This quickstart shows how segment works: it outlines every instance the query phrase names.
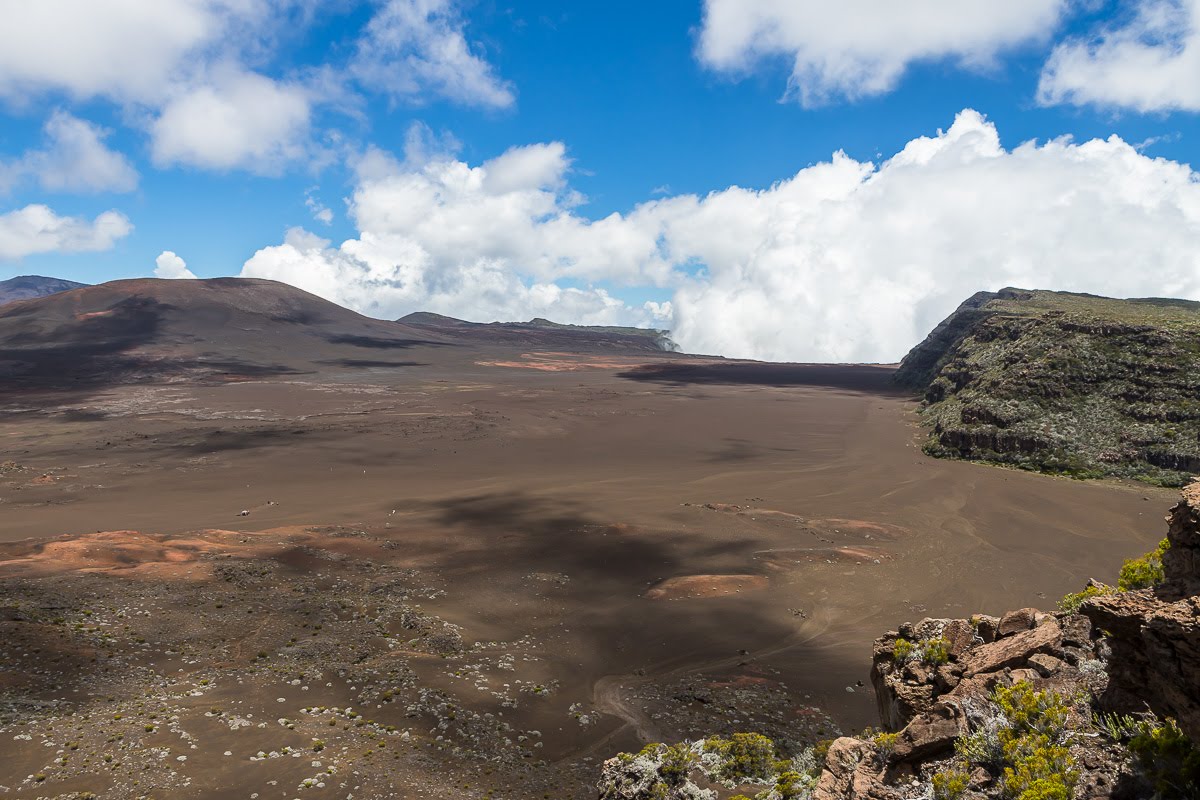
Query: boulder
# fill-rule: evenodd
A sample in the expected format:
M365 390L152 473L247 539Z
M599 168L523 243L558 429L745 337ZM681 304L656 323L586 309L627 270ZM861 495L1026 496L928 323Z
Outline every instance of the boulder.
M896 789L886 785L884 771L877 756L876 748L871 743L848 737L842 737L834 741L830 746L820 780L811 795L811 800L902 800L903 794Z
M1037 617L1040 612L1036 609L1030 608L1025 608L1007 612L1001 619L998 626L998 638L1007 636L1034 628L1036 624Z
M915 762L952 750L956 739L968 731L968 723L962 709L955 702L941 702L936 704L928 711L917 716L902 730L892 753L891 760L897 762Z
M984 643L989 643L997 639L1000 622L998 617L980 614L973 617L976 631Z
M1051 655L1043 653L1036 653L1028 658L1028 664L1043 678L1048 678L1058 673L1063 669L1064 665L1063 661Z
M964 674L971 675L994 672L998 670L1023 664L1035 653L1052 651L1062 646L1062 635L1060 626L1057 620L1052 618L1038 628L1027 628L1022 631L974 648L963 658Z

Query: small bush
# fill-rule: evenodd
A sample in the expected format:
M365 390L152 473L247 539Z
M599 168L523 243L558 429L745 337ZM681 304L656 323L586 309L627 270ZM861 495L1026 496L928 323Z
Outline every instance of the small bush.
M893 649L893 657L894 661L900 663L909 660L913 655L916 649L916 645L912 642L901 637L896 640Z
M1060 610L1070 613L1077 613L1084 602L1093 597L1114 594L1117 590L1113 587L1102 584L1090 584L1080 592L1067 594L1059 601L1058 606Z
M698 763L698 756L686 742L673 745L667 745L661 755L661 764L659 768L659 773L665 783L669 786L678 786L687 780L689 773Z
M1073 770L1073 761L1066 747L1052 743L1048 736L1041 734L1030 733L1013 737L1005 748L1012 765L1004 769L1003 782L1005 795L1016 800L1071 800L1074 786L1078 779L1078 773Z
M1018 800L1070 800L1079 776L1065 743L1071 707L1064 698L1052 691L1035 691L1028 682L1022 681L1011 687L997 687L993 696L1008 724L998 730L998 738L1006 765L1003 772L1004 796Z
M950 643L945 637L936 637L921 642L921 658L923 662L932 665L940 665L945 664L949 661L950 651Z
M969 775L963 770L957 767L953 767L947 770L933 774L932 781L933 796L934 800L959 800L966 792L969 782Z
M715 771L717 778L724 781L739 782L750 780L769 780L779 771L787 767L786 762L780 762L776 755L774 744L771 739L756 733L734 733L727 740L720 737L710 737L704 744L704 751L720 756L721 762Z
M1200 752L1195 745L1179 728L1172 718L1160 725L1144 723L1141 731L1130 740L1129 748L1136 758L1142 772L1154 787L1157 797L1167 800L1182 800L1195 797L1197 788L1200 784Z
M811 777L803 773L792 770L785 770L777 776L772 797L776 796L781 800L800 800L808 797L815 783Z
M886 762L894 751L900 737L900 733L888 733L884 732L875 735L872 739L878 750L881 759Z
M1066 732L1066 725L1071 709L1066 700L1053 691L1036 691L1028 681L1021 681L1011 687L997 686L992 698L1014 730L1035 732L1056 739Z
M1118 581L1118 588L1123 591L1151 588L1164 580L1162 557L1170 546L1168 539L1163 539L1155 550L1139 558L1125 560L1120 571Z

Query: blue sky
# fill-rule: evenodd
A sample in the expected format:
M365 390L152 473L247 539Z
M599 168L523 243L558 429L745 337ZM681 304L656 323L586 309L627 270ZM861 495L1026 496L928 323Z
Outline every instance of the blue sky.
M21 0L0 0L7 31L0 34L0 277L37 273L91 282L150 275L253 275L282 279L383 318L422 308L477 319L549 316L566 320L672 326L691 349L767 358L889 360L968 293L1017 281L1114 294L1200 294L1200 201L1190 165L1200 130L1200 1L1109 2L1015 0L998 11L993 4L931 1L902 7L753 0L575 3L430 0L162 0L162 17L146 19L128 0L43 0L40 13ZM1100 239L1088 227L1110 219ZM923 136L933 156L916 153Z

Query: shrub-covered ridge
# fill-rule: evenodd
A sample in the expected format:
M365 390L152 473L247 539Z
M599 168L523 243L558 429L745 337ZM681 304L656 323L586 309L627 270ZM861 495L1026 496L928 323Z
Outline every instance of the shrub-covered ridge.
M974 296L907 355L897 373L897 382L924 393L923 417L931 432L925 448L930 455L980 460L1078 477L1122 476L1181 487L1191 473L1200 472L1200 303L1165 299L1120 300L1069 293L1007 289Z

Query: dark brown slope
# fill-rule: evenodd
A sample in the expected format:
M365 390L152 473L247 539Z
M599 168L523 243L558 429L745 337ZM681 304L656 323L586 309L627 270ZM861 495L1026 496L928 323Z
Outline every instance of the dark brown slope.
M444 344L444 337L398 323L371 319L290 286L269 280L220 278L205 280L171 280L143 279L117 281L12 304L0 310L0 375L8 389L206 378L230 379L311 372L325 366L355 366L382 363L399 366L398 354L415 347Z
M57 293L87 286L86 284L68 280L49 277L28 275L11 278L0 282L0 306L14 302L42 297Z
M563 324L540 318L536 318L527 322L506 322L476 323L428 312L416 312L401 318L398 322L454 338L461 341L578 351L583 350L597 350L658 353L678 351L677 346L670 340L668 331L615 326L586 326Z

